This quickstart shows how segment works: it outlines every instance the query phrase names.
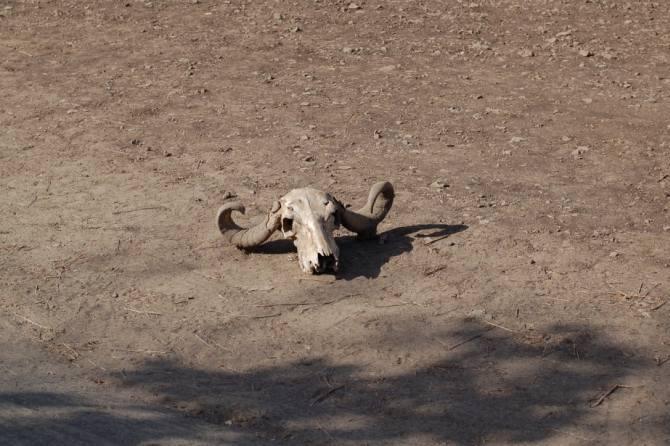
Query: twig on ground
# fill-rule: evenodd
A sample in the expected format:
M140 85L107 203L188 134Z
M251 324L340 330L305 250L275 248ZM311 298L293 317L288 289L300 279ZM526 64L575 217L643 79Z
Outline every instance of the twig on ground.
M245 292L264 292L271 291L275 288L273 286L269 285L253 287L244 287L240 286L232 285L234 287Z
M337 280L334 276L329 276L333 278L324 280L311 277L307 277L299 278L299 282L306 281L312 281L321 283L330 284L335 283L336 279Z
M656 288L660 285L660 283L656 283L653 287L649 288L645 294L644 294L643 298L645 298Z
M346 386L342 385L339 385L341 386L334 387L325 392L318 397L313 401L310 404L310 406L314 406L314 405L323 401L329 397L337 391L344 388Z
M650 311L655 311L659 309L668 303L666 302L668 301L663 301L663 302L650 309Z
M258 307L264 307L289 306L325 306L334 303L340 302L349 298L362 295L360 293L352 293L339 298L328 301L322 302L315 301L299 302L280 303L272 304L258 304L254 306Z
M606 398L607 398L617 390L621 388L632 388L632 386L627 386L619 384L614 384L609 390L604 393L592 403L590 405L591 408L594 408L602 404Z
M329 305L334 303L338 303L345 300L349 299L349 298L358 296L363 295L360 293L351 293L339 298L316 304L323 306Z
M411 303L405 302L401 302L403 303L384 305L374 305L375 308L387 308L403 306L411 305Z
M202 250L219 248L222 246L219 244L215 244L217 245L207 245L199 246L192 249L194 250Z
M194 273L198 275L207 279L219 282L221 281L221 278L217 278L213 276L208 275L199 271L194 271Z
M26 322L45 330L53 330L49 327L47 327L36 322L28 318L18 314L19 313L13 313L13 314Z
M116 211L112 212L113 215L117 215L122 214L135 212L149 210L168 210L170 209L164 206L152 206L150 207L144 207L131 209Z
M483 336L483 333L481 333L471 337L452 346L447 348L447 351L451 351L457 348L458 347L477 339Z
M194 336L199 340L206 345L211 348L212 346L211 344L206 341L196 333L194 333Z
M157 316L162 316L162 313L161 313L150 311L137 310L129 307L123 307L123 309L128 311L140 314L152 315Z
M483 319L481 319L482 322L489 325L505 330L509 332L518 333L518 331L490 322Z
M447 234L433 239L427 240L429 241L424 242L424 245L430 245L437 242L447 238L452 234Z
M447 265L441 265L436 267L425 270L424 271L424 276L427 277L432 275L438 272L447 268Z
M635 298L642 300L649 296L652 291L660 285L660 283L656 284L650 288L643 294L641 294L644 284L643 282L640 286L637 294L629 294L625 292L620 291L612 292L608 292L608 294L613 295L618 295L622 297L627 300Z
M127 352L135 353L156 354L167 354L170 352L166 351L145 350L131 349L123 349L113 348L112 351Z
M657 366L661 366L669 361L670 361L670 355L669 355L662 359L659 355L654 358Z
M242 315L238 317L240 317L252 319L260 319L277 317L282 315L282 313L280 312L278 313L266 315Z

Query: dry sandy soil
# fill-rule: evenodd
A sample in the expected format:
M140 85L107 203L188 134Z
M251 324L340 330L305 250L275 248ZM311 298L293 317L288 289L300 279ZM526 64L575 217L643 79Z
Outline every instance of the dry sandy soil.
M446 444L663 445L670 442L670 295L670 2L601 0L347 1L117 1L0 0L0 444L223 444L442 445ZM339 232L344 266L338 275L306 276L300 272L291 245L276 239L250 255L227 246L213 223L217 207L233 196L247 205L249 217L265 214L273 200L295 186L314 185L355 206L362 204L373 182L391 180L398 195L377 241L362 242Z

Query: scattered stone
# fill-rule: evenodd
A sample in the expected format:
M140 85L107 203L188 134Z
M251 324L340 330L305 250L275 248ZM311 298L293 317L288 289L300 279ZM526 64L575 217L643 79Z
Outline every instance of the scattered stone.
M534 57L535 55L535 54L532 50L528 49L524 49L518 52L519 57L520 56L526 58Z
M431 186L429 187L436 189L444 189L450 187L446 179L438 179L429 185Z
M297 33L302 31L302 28L299 26L297 25L290 28L289 27L289 31L293 33Z
M615 258L619 256L620 254L618 252L614 251L609 254L610 259L611 258Z
M593 101L593 99L591 98L585 97L587 98L583 98L582 101L587 104L591 104Z
M137 139L133 139L130 141L131 145L139 145L141 144L141 140Z
M374 139L381 139L382 137L381 132L379 130L375 130L373 136Z
M593 52L585 49L581 49L583 50L579 50L579 55L583 57L591 57L595 54Z
M512 144L516 144L525 141L525 138L517 136L515 136L511 138L509 142Z
M347 7L348 10L359 10L363 8L361 6L357 4L352 2Z
M314 162L315 160L315 158L311 155L309 155L303 158L304 163L305 162Z
M284 17L283 16L281 13L275 12L273 15L273 19L279 21L283 20Z
M578 146L576 149L571 152L572 156L576 158L581 159L582 155L589 151L590 149L589 147L585 146Z
M364 48L360 47L345 47L341 50L345 53L348 54L358 54L362 52Z

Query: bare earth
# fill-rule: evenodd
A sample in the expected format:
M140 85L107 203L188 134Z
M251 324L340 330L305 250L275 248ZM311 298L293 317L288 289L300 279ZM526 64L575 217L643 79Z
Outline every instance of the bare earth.
M360 1L104 1L0 0L0 444L99 444L530 445L670 445L670 175L670 2L600 0ZM265 214L273 200L294 187L314 185L355 206L362 205L371 184L391 180L398 196L378 241L360 242L342 231L343 270L336 275L306 276L299 271L292 245L276 239L250 255L225 245L213 222L217 207L234 195L247 206L249 217Z

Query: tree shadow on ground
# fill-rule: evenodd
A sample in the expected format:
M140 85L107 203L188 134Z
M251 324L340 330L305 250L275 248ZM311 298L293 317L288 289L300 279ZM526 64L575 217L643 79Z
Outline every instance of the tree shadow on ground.
M467 319L453 329L433 334L430 339L448 339L439 360L416 364L396 373L377 374L357 364L336 364L319 357L246 371L210 370L190 367L169 359L151 359L135 370L111 373L111 382L143 395L155 395L157 403L121 405L106 401L93 403L58 393L0 392L0 444L129 444L266 444L271 441L283 444L481 444L491 442L498 444L537 443L548 441L568 429L596 433L613 426L625 430L628 420L615 419L605 410L599 419L591 403L612 386L655 366L641 363L630 350L607 340L585 326L556 326L536 338L507 332ZM650 414L651 426L658 438L667 436L667 414ZM394 343L399 349L417 348L417 340L404 333L407 343Z
M589 403L605 390L642 367L625 348L609 342L584 326L555 326L543 337L536 339L509 334L480 323L464 322L459 328L442 334L450 339L440 360L420 365L405 373L372 376L359 366L335 364L318 357L278 366L260 368L245 372L215 371L190 368L168 360L151 360L135 371L115 377L125 385L158 395L169 405L207 422L226 426L252 437L270 440L284 440L292 444L344 444L383 443L428 438L440 444L480 444L487 441L509 444L545 441L567 426L589 428L587 416L594 412Z
M100 445L177 444L222 444L226 437L207 433L209 426L204 422L189 423L182 412L139 405L114 404L102 398L96 402L66 394L51 392L0 392L0 445L17 446L26 445L53 445L57 446Z
M343 236L335 238L341 250L340 269L335 276L346 280L351 280L358 277L375 278L379 276L382 267L393 257L412 251L415 238L430 240L446 238L453 234L466 230L468 226L462 225L432 224L422 224L391 229L381 234L377 238L369 240L360 240L355 236ZM284 254L296 251L292 242L288 240L272 240L255 248L252 252L262 254ZM413 234L421 231L430 231L425 233Z

